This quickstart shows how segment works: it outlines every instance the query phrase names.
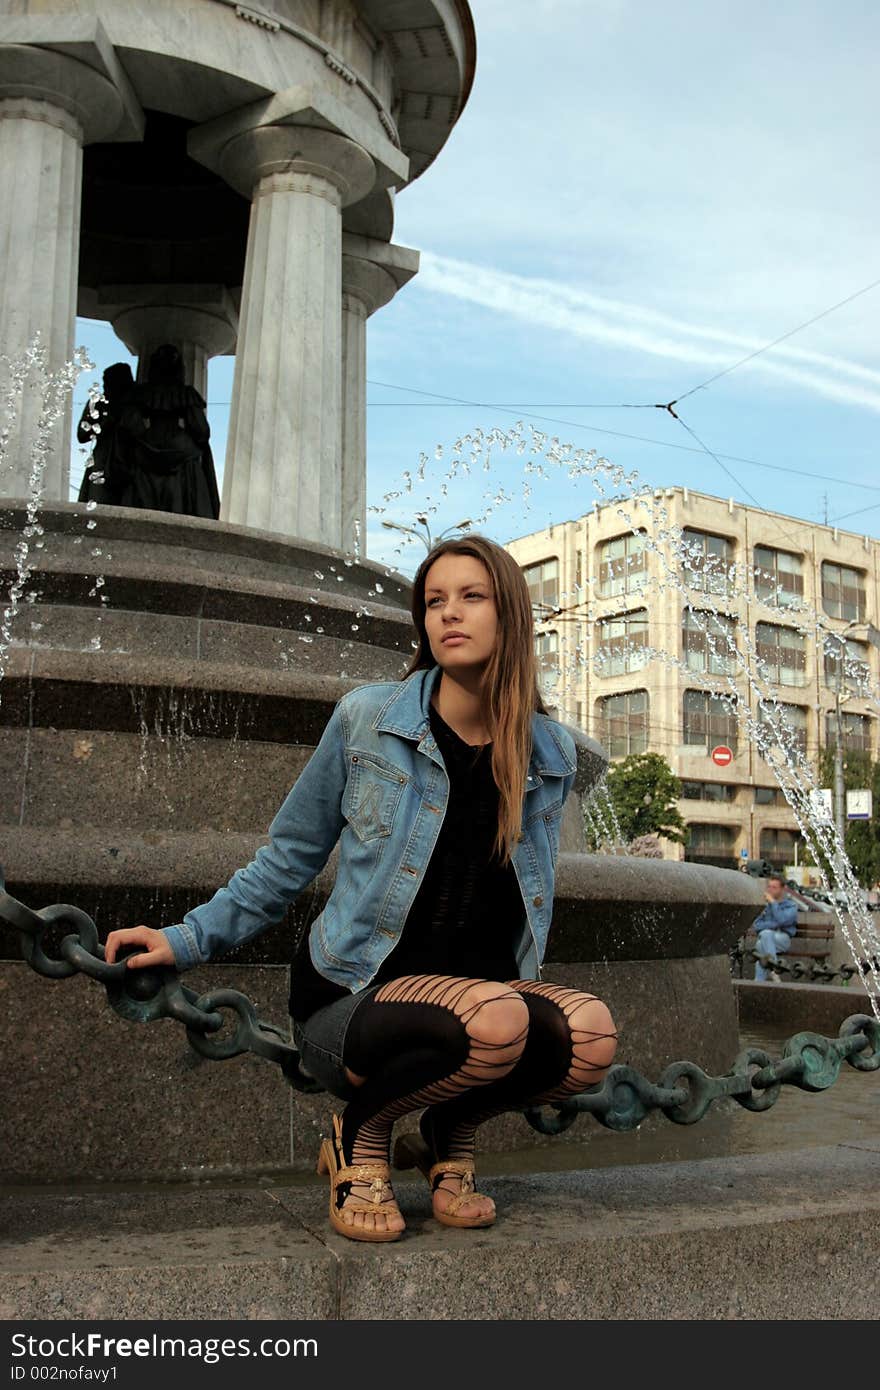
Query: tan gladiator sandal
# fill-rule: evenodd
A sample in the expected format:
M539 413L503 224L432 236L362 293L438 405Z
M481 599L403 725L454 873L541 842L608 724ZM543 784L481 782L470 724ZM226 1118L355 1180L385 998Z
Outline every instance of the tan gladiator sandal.
M453 1175L461 1178L460 1194L452 1195L446 1211L433 1210L434 1217L440 1223L451 1227L464 1228L483 1228L493 1225L497 1214L464 1217L458 1214L460 1207L473 1199L492 1200L475 1190L474 1176L475 1170L473 1160L448 1160L432 1163L433 1154L420 1134L405 1134L396 1141L394 1151L394 1166L399 1169L417 1168L427 1180L433 1195L445 1175Z
M316 1172L330 1177L329 1219L334 1230L349 1239L373 1242L385 1242L400 1239L404 1230L382 1230L359 1227L345 1221L337 1201L338 1189L341 1183L369 1182L372 1196L368 1199L353 1194L346 1200L344 1210L349 1211L368 1211L376 1215L381 1211L386 1192L391 1190L389 1165L381 1162L345 1165L339 1116L333 1115L333 1137L322 1141Z

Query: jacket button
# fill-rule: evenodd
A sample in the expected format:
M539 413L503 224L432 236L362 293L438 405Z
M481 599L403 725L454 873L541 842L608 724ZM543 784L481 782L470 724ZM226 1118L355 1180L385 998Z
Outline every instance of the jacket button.
M540 896L536 896L533 900L533 905L540 908L543 904L543 898Z

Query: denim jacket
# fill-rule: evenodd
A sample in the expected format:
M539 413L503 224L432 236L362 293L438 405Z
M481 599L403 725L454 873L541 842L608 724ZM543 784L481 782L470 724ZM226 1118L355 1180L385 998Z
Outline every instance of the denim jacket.
M188 912L182 923L165 929L179 969L189 968L246 941L283 917L285 908L321 870L338 840L340 850L336 880L328 901L311 928L309 943L314 966L325 977L354 991L366 987L398 941L436 843L448 802L449 780L429 723L429 699L441 669L437 665L401 681L369 683L347 693L337 704L318 745L269 828L270 842L207 903ZM532 746L523 805L521 836L511 855L523 901L522 922L513 925L516 958L521 978L538 979L550 927L562 810L576 773L576 747L570 733L547 715L532 715Z
M754 923L752 928L757 932L769 928L786 932L791 938L797 934L797 906L794 900L788 896L781 899L768 902Z

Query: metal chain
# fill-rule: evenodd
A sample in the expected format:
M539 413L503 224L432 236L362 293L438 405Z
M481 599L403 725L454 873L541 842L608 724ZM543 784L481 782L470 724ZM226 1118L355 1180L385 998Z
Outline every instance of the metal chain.
M861 961L859 965L844 963L836 967L828 966L816 961L786 960L784 956L773 958L772 967L777 973L786 975L797 981L829 983L838 978L847 982L854 977L863 978L880 968L880 962L877 957ZM737 978L743 979L744 962L747 958L756 961L768 961L770 957L764 957L756 949L746 949L741 943L730 949L731 968L738 971Z
M23 957L38 974L60 980L81 972L104 984L109 1003L121 1017L137 1023L168 1017L184 1024L190 1045L205 1058L221 1061L250 1051L278 1064L294 1089L315 1093L323 1088L301 1068L299 1054L276 1026L258 1020L252 1000L236 990L222 989L199 995L181 984L175 967L128 969L124 957L108 964L94 921L81 909L60 903L35 912L6 893L0 868L0 923L19 933ZM685 1125L697 1123L715 1101L728 1095L750 1111L760 1112L774 1105L785 1083L814 1093L828 1088L837 1078L843 1060L862 1072L880 1069L880 1022L868 1016L855 1014L842 1023L837 1040L804 1031L785 1043L782 1059L776 1062L761 1049L747 1048L738 1055L732 1071L721 1077L710 1077L694 1063L683 1061L668 1065L655 1086L629 1065L613 1065L600 1085L553 1105L554 1116L537 1107L523 1111L533 1128L544 1134L559 1134L568 1129L580 1113L589 1113L604 1127L623 1132L637 1127L651 1110L658 1109L672 1122ZM46 931L60 923L73 929L59 944L60 959L50 959L42 948ZM227 1039L210 1037L222 1028L224 1008L237 1015L235 1030Z
M238 990L222 989L200 995L180 982L178 970L170 966L148 967L132 970L126 964L126 958L141 948L124 951L116 962L108 964L94 921L84 911L68 904L56 904L35 912L5 892L5 884L0 867L0 923L18 932L24 959L39 975L58 980L82 973L105 985L109 1004L124 1020L147 1023L160 1018L172 1018L185 1026L190 1046L206 1059L224 1060L250 1051L278 1064L292 1087L309 1093L324 1089L302 1069L299 1053L278 1027L258 1019L252 1000ZM60 925L72 928L59 944L60 959L50 959L42 947L48 929ZM213 1037L224 1025L223 1009L232 1011L236 1019L234 1031L226 1038Z
M720 1077L710 1077L692 1062L674 1062L664 1070L657 1085L653 1085L631 1066L613 1065L600 1085L555 1105L555 1117L538 1108L524 1112L532 1127L544 1134L558 1134L567 1130L581 1112L590 1113L604 1127L621 1132L636 1128L651 1110L659 1109L669 1121L684 1125L697 1123L716 1100L730 1096L749 1111L761 1112L774 1106L785 1083L813 1093L825 1090L837 1080L843 1060L861 1072L880 1069L880 1022L868 1015L853 1015L842 1023L836 1040L808 1032L800 1032L784 1043L782 1059L776 1062L760 1048L747 1048L739 1053L731 1071Z

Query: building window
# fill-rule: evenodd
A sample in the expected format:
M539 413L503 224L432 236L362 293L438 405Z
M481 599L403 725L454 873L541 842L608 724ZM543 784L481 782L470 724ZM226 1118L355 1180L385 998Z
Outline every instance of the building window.
M583 586L583 568L584 552L579 547L576 551L575 564L575 585L578 590Z
M795 846L799 849L802 844L802 836L797 832L789 829L765 828L760 833L759 853L761 858L766 859L778 866L785 866L793 863L795 858Z
M644 588L646 580L647 553L645 549L645 535L641 533L620 536L599 546L599 593L601 597L612 597L637 592Z
M870 716L841 711L841 724L842 742L844 751L871 754L872 746L872 735ZM836 747L837 741L836 713L826 713L826 743L828 747Z
M802 556L761 546L755 546L754 551L754 585L757 598L772 606L781 607L799 602L803 599L804 588Z
M648 692L644 690L635 690L601 699L598 703L602 733L602 741L611 757L619 757L647 751L648 741Z
M538 622L543 617L547 617L559 607L559 565L556 557L539 563L524 567L523 571L527 584L535 618Z
M682 624L683 653L688 670L722 675L734 673L735 668L735 625L732 619L709 612L686 608L683 613Z
M758 714L758 724L762 734L762 754L764 748L774 746L796 749L805 754L807 746L807 709L798 705L772 701L769 706L761 705Z
M699 690L685 690L683 698L683 741L685 745L704 747L707 752L719 745L729 746L735 755L737 748L737 718L729 697L723 697Z
M737 787L733 785L711 782L689 781L681 781L681 798L689 800L694 800L729 803L735 800Z
M801 686L806 684L806 638L795 629L766 623L758 623L756 627L756 642L758 659L767 670L764 678L778 684Z
M604 676L614 676L633 672L642 669L646 661L645 648L647 644L647 609L640 609L618 616L602 619L599 624L599 644L595 656L596 673Z
M584 729L584 702L580 699L576 701L575 708L575 720L577 727Z
M866 610L865 579L863 572L851 568L824 561L821 568L822 578L822 598L824 610L829 616L848 621L864 622Z
M730 572L733 562L733 544L727 538L686 528L683 533L684 550L685 584L689 589L714 595L727 596L733 592L734 582Z
M754 789L754 801L756 805L772 806L785 804L785 799L784 795L778 787L770 787L756 786Z
M831 689L841 691L850 688L867 693L870 687L870 675L867 645L852 639L839 639L827 634L824 641L824 684ZM841 663L842 648L844 657Z
M723 825L693 823L688 825L688 840L685 853L685 859L691 862L699 862L726 867L735 861L735 843L737 831L731 827Z
M558 696L558 686L560 674L558 632L552 630L535 634L534 643L537 662L539 687L545 704L551 701L556 704Z

